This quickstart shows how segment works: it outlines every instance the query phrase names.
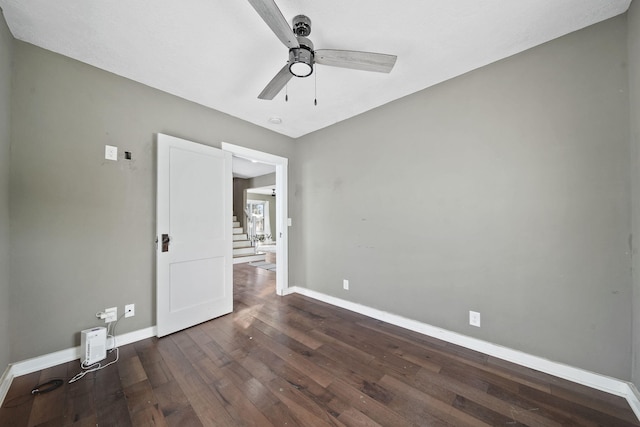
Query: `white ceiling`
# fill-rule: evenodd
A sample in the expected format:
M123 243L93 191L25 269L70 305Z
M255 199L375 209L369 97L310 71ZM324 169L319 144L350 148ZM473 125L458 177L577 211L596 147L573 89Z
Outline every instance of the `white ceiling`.
M345 49L394 54L399 58L390 75L317 65L316 69L318 106L313 106L315 78L292 79L288 86L289 102L280 94L272 101L258 100L257 95L286 62L289 52L246 0L55 0L0 0L10 29L16 38L67 56L295 138L343 120L399 98L566 34L625 12L632 0L395 0L343 1L275 0L288 22L297 14L306 14L313 22L310 38L318 49ZM271 117L281 117L282 123L278 125L268 122Z
M274 165L267 164L250 160L241 157L233 156L232 167L233 176L235 177L247 179L274 173L276 169Z

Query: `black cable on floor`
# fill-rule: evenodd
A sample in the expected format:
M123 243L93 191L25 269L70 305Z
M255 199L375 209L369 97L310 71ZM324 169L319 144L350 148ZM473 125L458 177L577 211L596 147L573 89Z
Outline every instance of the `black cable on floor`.
M53 379L49 381L38 385L31 391L32 395L42 394L50 392L58 388L64 384L64 381L61 379Z

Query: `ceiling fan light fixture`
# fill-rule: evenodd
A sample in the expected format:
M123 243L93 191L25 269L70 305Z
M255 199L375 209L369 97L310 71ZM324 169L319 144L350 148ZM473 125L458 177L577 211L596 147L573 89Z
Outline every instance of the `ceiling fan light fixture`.
M313 68L311 64L301 61L297 61L299 62L294 62L290 64L289 69L292 74L297 77L306 77L312 74Z

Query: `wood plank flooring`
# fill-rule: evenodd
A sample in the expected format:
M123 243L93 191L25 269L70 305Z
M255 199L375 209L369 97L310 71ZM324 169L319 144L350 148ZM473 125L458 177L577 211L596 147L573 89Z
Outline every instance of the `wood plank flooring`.
M234 268L235 313L160 339L153 338L122 347L119 363L46 394L33 396L29 393L35 385L53 378L70 378L79 371L78 361L15 378L0 412L0 426L416 426L640 426L625 400L455 346L297 295L275 296L275 273L238 263Z

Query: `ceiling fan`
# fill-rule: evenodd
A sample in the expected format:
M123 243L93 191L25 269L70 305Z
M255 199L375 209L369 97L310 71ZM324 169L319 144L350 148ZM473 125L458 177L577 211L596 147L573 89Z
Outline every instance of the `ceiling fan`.
M292 19L293 25L292 29L273 0L249 0L249 2L275 34L289 49L289 59L287 64L280 70L259 95L259 99L271 100L277 95L293 76L300 77L307 77L313 73L314 64L318 64L359 70L389 73L395 65L397 56L377 53L345 50L325 49L314 50L313 43L307 37L311 31L311 21L306 15L298 15Z

